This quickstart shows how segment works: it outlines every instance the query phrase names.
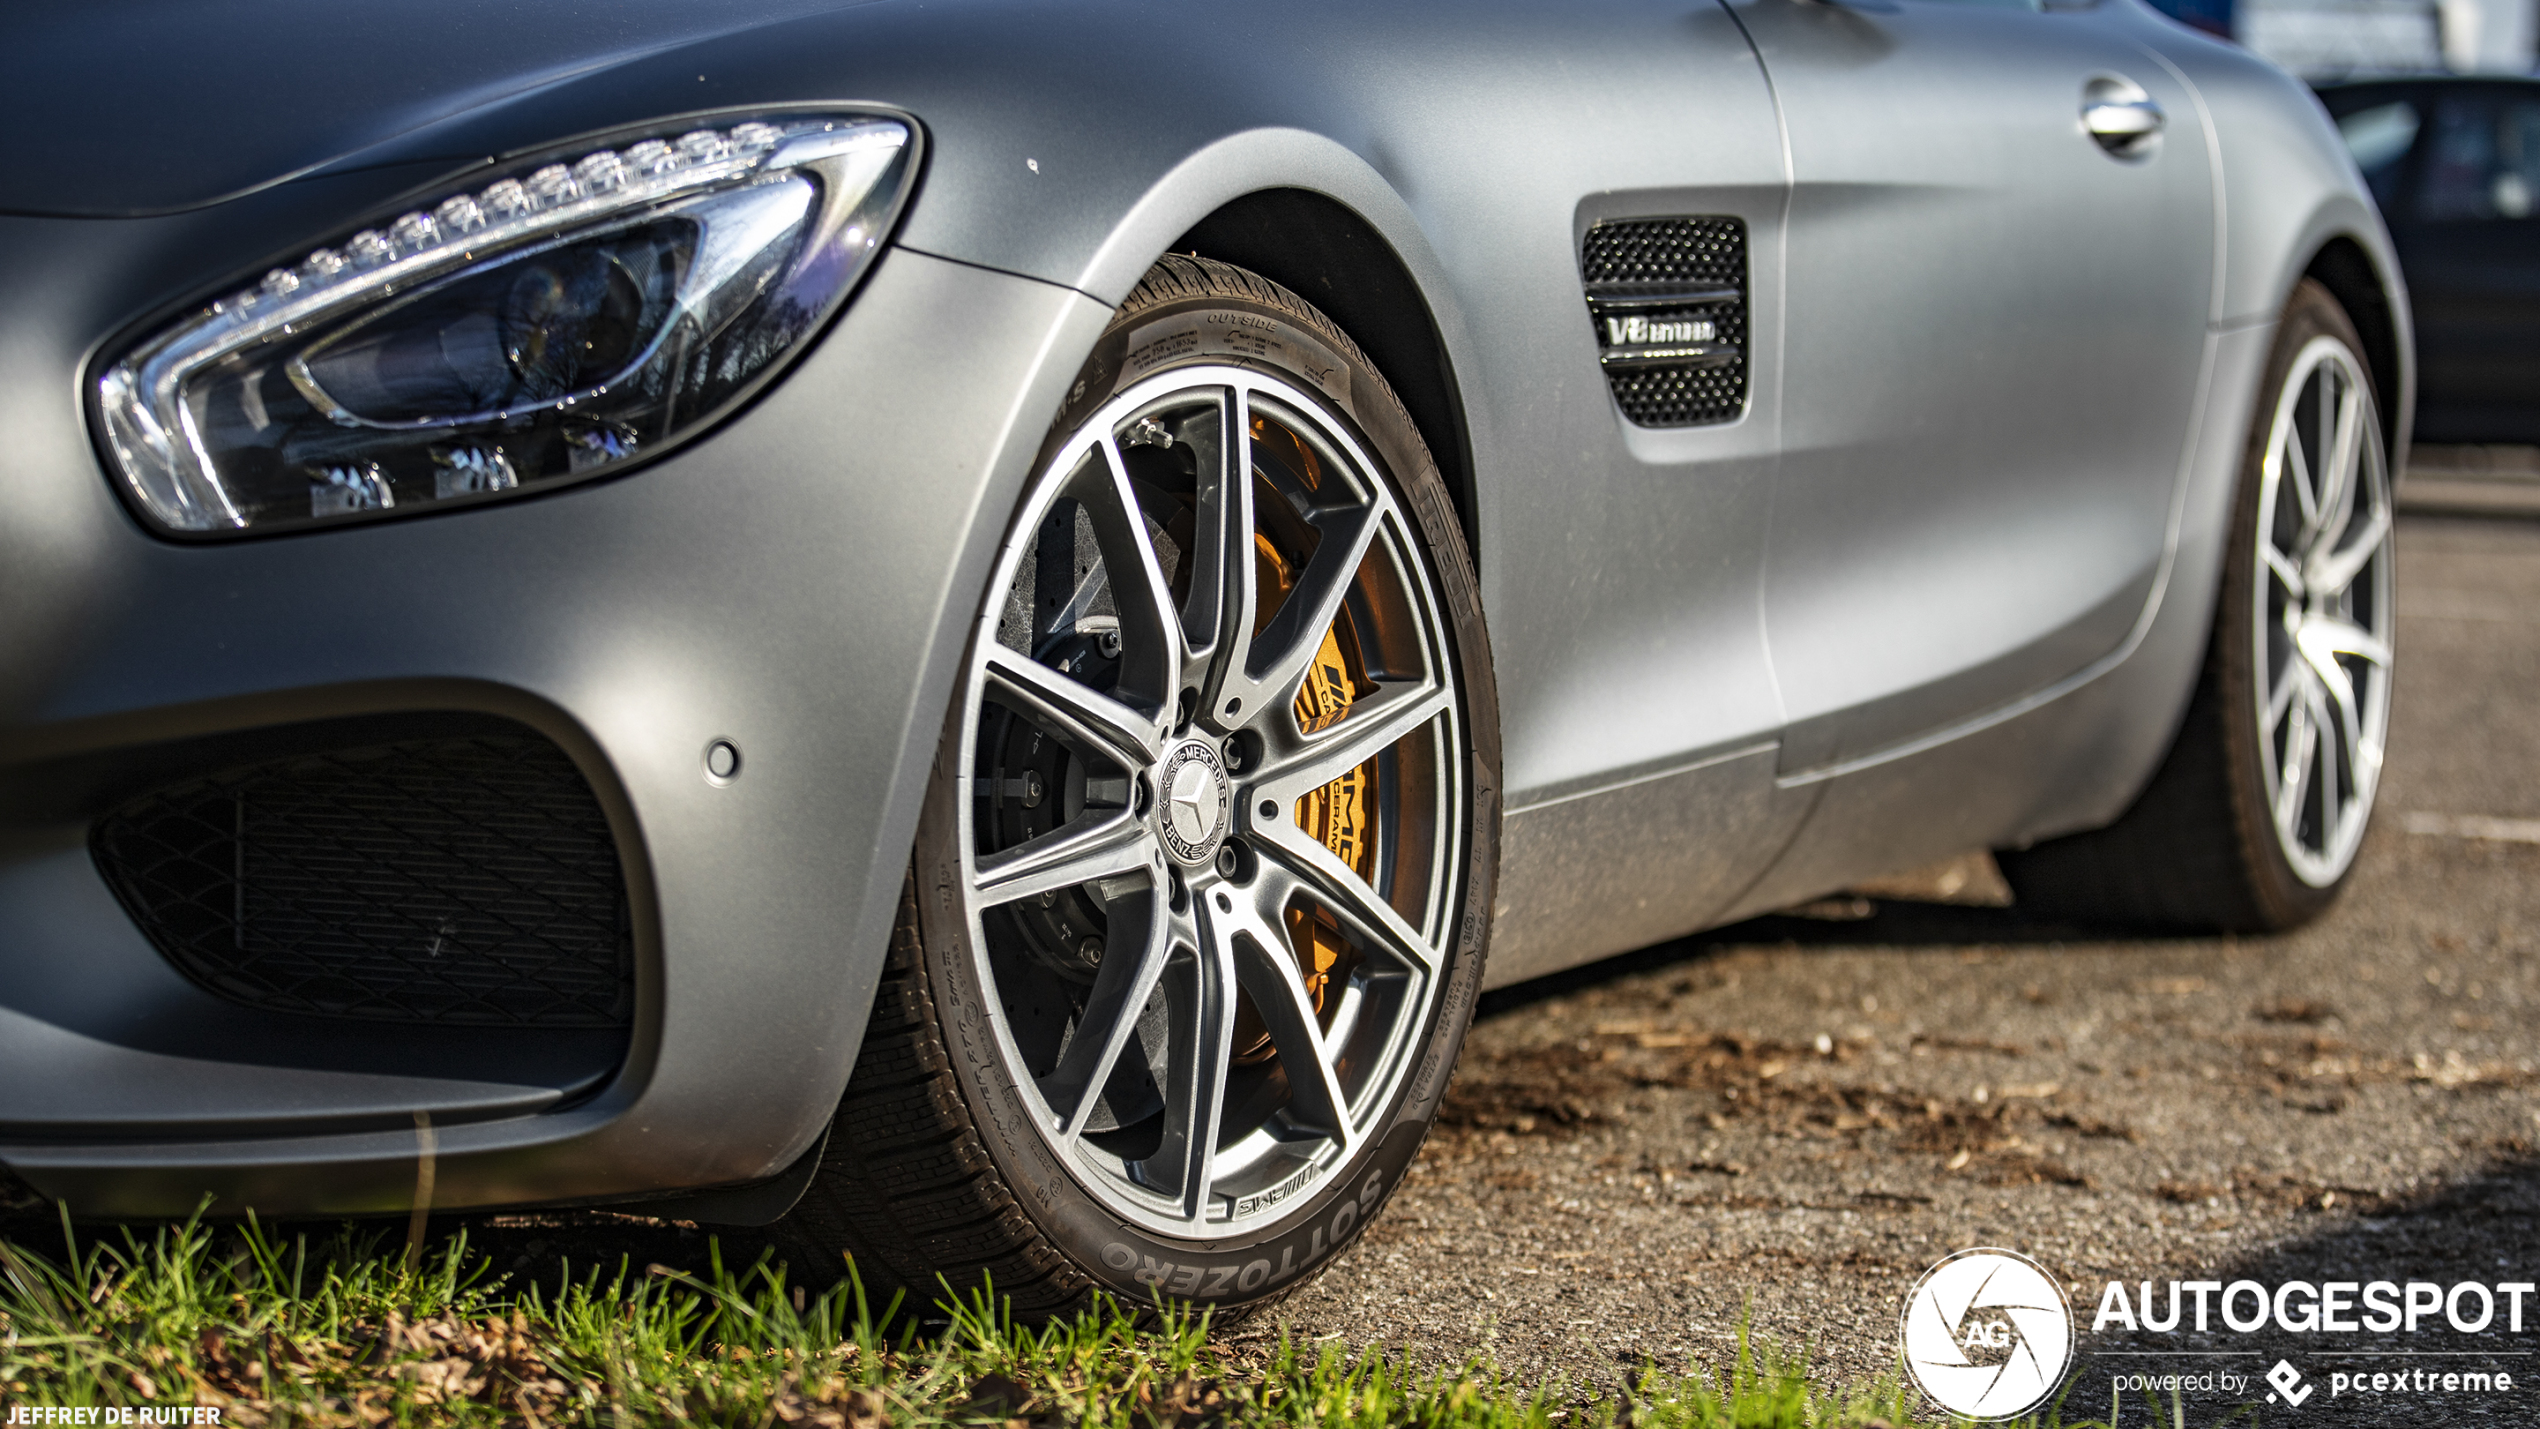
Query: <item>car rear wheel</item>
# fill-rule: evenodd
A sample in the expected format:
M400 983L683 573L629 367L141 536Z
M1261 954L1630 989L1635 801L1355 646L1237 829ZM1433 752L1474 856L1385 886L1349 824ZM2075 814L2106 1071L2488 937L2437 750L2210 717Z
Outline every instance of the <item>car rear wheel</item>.
M1439 474L1391 389L1343 334L1293 294L1227 265L1174 257L1153 271L1109 326L1055 429L980 603L929 795L888 969L863 1050L811 1189L776 1232L814 1267L852 1256L868 1286L909 1288L924 1303L989 1282L1023 1314L1061 1313L1100 1291L1141 1302L1158 1293L1242 1310L1289 1292L1353 1239L1392 1191L1429 1127L1477 993L1495 858L1497 737L1488 655L1468 555Z
M2305 280L2294 294L2278 330L2243 465L2228 555L2204 671L2170 756L2133 809L2109 828L2002 855L2002 868L2022 903L2050 911L2163 927L2266 931L2298 926L2333 902L2353 866L2372 811L2385 752L2393 674L2393 508L2376 397L2354 325L2324 286Z

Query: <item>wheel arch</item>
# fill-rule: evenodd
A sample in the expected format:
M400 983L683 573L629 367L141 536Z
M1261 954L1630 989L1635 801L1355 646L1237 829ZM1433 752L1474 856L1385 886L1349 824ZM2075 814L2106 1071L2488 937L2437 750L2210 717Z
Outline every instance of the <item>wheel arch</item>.
M1348 333L1398 392L1444 477L1471 550L1480 554L1474 431L1455 373L1469 336L1446 271L1417 216L1392 184L1357 152L1324 133L1270 126L1226 134L1187 153L1109 222L1107 235L1068 284L1116 307L1158 259L1170 252L1192 252L1259 273L1314 303Z
M2394 468L2404 463L2413 405L2413 377L2405 297L2395 281L2387 281L2365 246L2350 235L2340 234L2327 240L2314 254L2301 275L2321 283L2345 310L2367 349L2363 355L2382 400L2383 437Z
M1470 438L1454 364L1423 288L1383 233L1356 210L1322 193L1298 187L1253 192L1218 207L1175 240L1166 250L1224 261L1279 283L1318 307L1355 340L1394 387L1446 481L1470 550L1479 551Z

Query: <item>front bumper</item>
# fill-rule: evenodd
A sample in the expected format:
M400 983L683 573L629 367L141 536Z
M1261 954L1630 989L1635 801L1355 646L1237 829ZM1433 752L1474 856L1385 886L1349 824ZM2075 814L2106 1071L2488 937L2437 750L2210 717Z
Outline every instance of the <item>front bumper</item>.
M1109 312L1071 290L896 249L883 258L836 327L756 405L704 441L621 478L446 515L232 543L177 545L147 536L120 506L87 438L73 381L99 334L62 319L19 324L0 355L0 422L13 436L0 472L0 741L0 1164L84 1216L157 1216L253 1208L266 1215L406 1212L427 1154L440 1209L623 1199L771 1177L817 1138L847 1079L879 971L954 664L996 541L1060 398ZM234 1008L189 984L148 944L102 883L85 845L98 771L182 761L184 750L301 722L429 711L492 713L532 726L572 755L608 810L634 906L637 1013L615 1070L595 1078L563 1037L398 1031ZM720 738L745 752L742 777L723 785L704 777L705 749ZM35 221L5 220L0 250L25 249Z

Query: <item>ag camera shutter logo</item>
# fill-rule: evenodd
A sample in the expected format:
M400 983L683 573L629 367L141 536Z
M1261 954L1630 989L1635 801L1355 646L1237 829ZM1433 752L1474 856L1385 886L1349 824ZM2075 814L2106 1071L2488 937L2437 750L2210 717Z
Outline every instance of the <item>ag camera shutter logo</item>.
M1928 1269L1908 1297L1901 1324L1908 1371L1925 1394L1945 1410L1979 1420L2008 1419L2033 1409L2053 1393L2072 1357L2073 1316L2061 1285L2039 1263L2008 1249L1978 1248L1958 1251Z

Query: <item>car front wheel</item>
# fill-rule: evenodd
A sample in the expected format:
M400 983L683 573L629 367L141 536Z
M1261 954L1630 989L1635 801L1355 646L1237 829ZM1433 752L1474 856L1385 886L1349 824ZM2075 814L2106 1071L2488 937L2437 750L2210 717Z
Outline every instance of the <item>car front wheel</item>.
M1241 1310L1280 1297L1330 1262L1389 1197L1426 1133L1478 992L1495 857L1497 736L1487 645L1460 527L1428 450L1384 379L1334 325L1284 288L1213 261L1171 257L1150 274L1109 326L1052 435L981 600L934 774L883 991L816 1179L777 1233L814 1265L851 1255L867 1284L915 1290L919 1304L989 1282L1023 1314L1062 1313L1099 1291L1139 1302L1161 1294Z

